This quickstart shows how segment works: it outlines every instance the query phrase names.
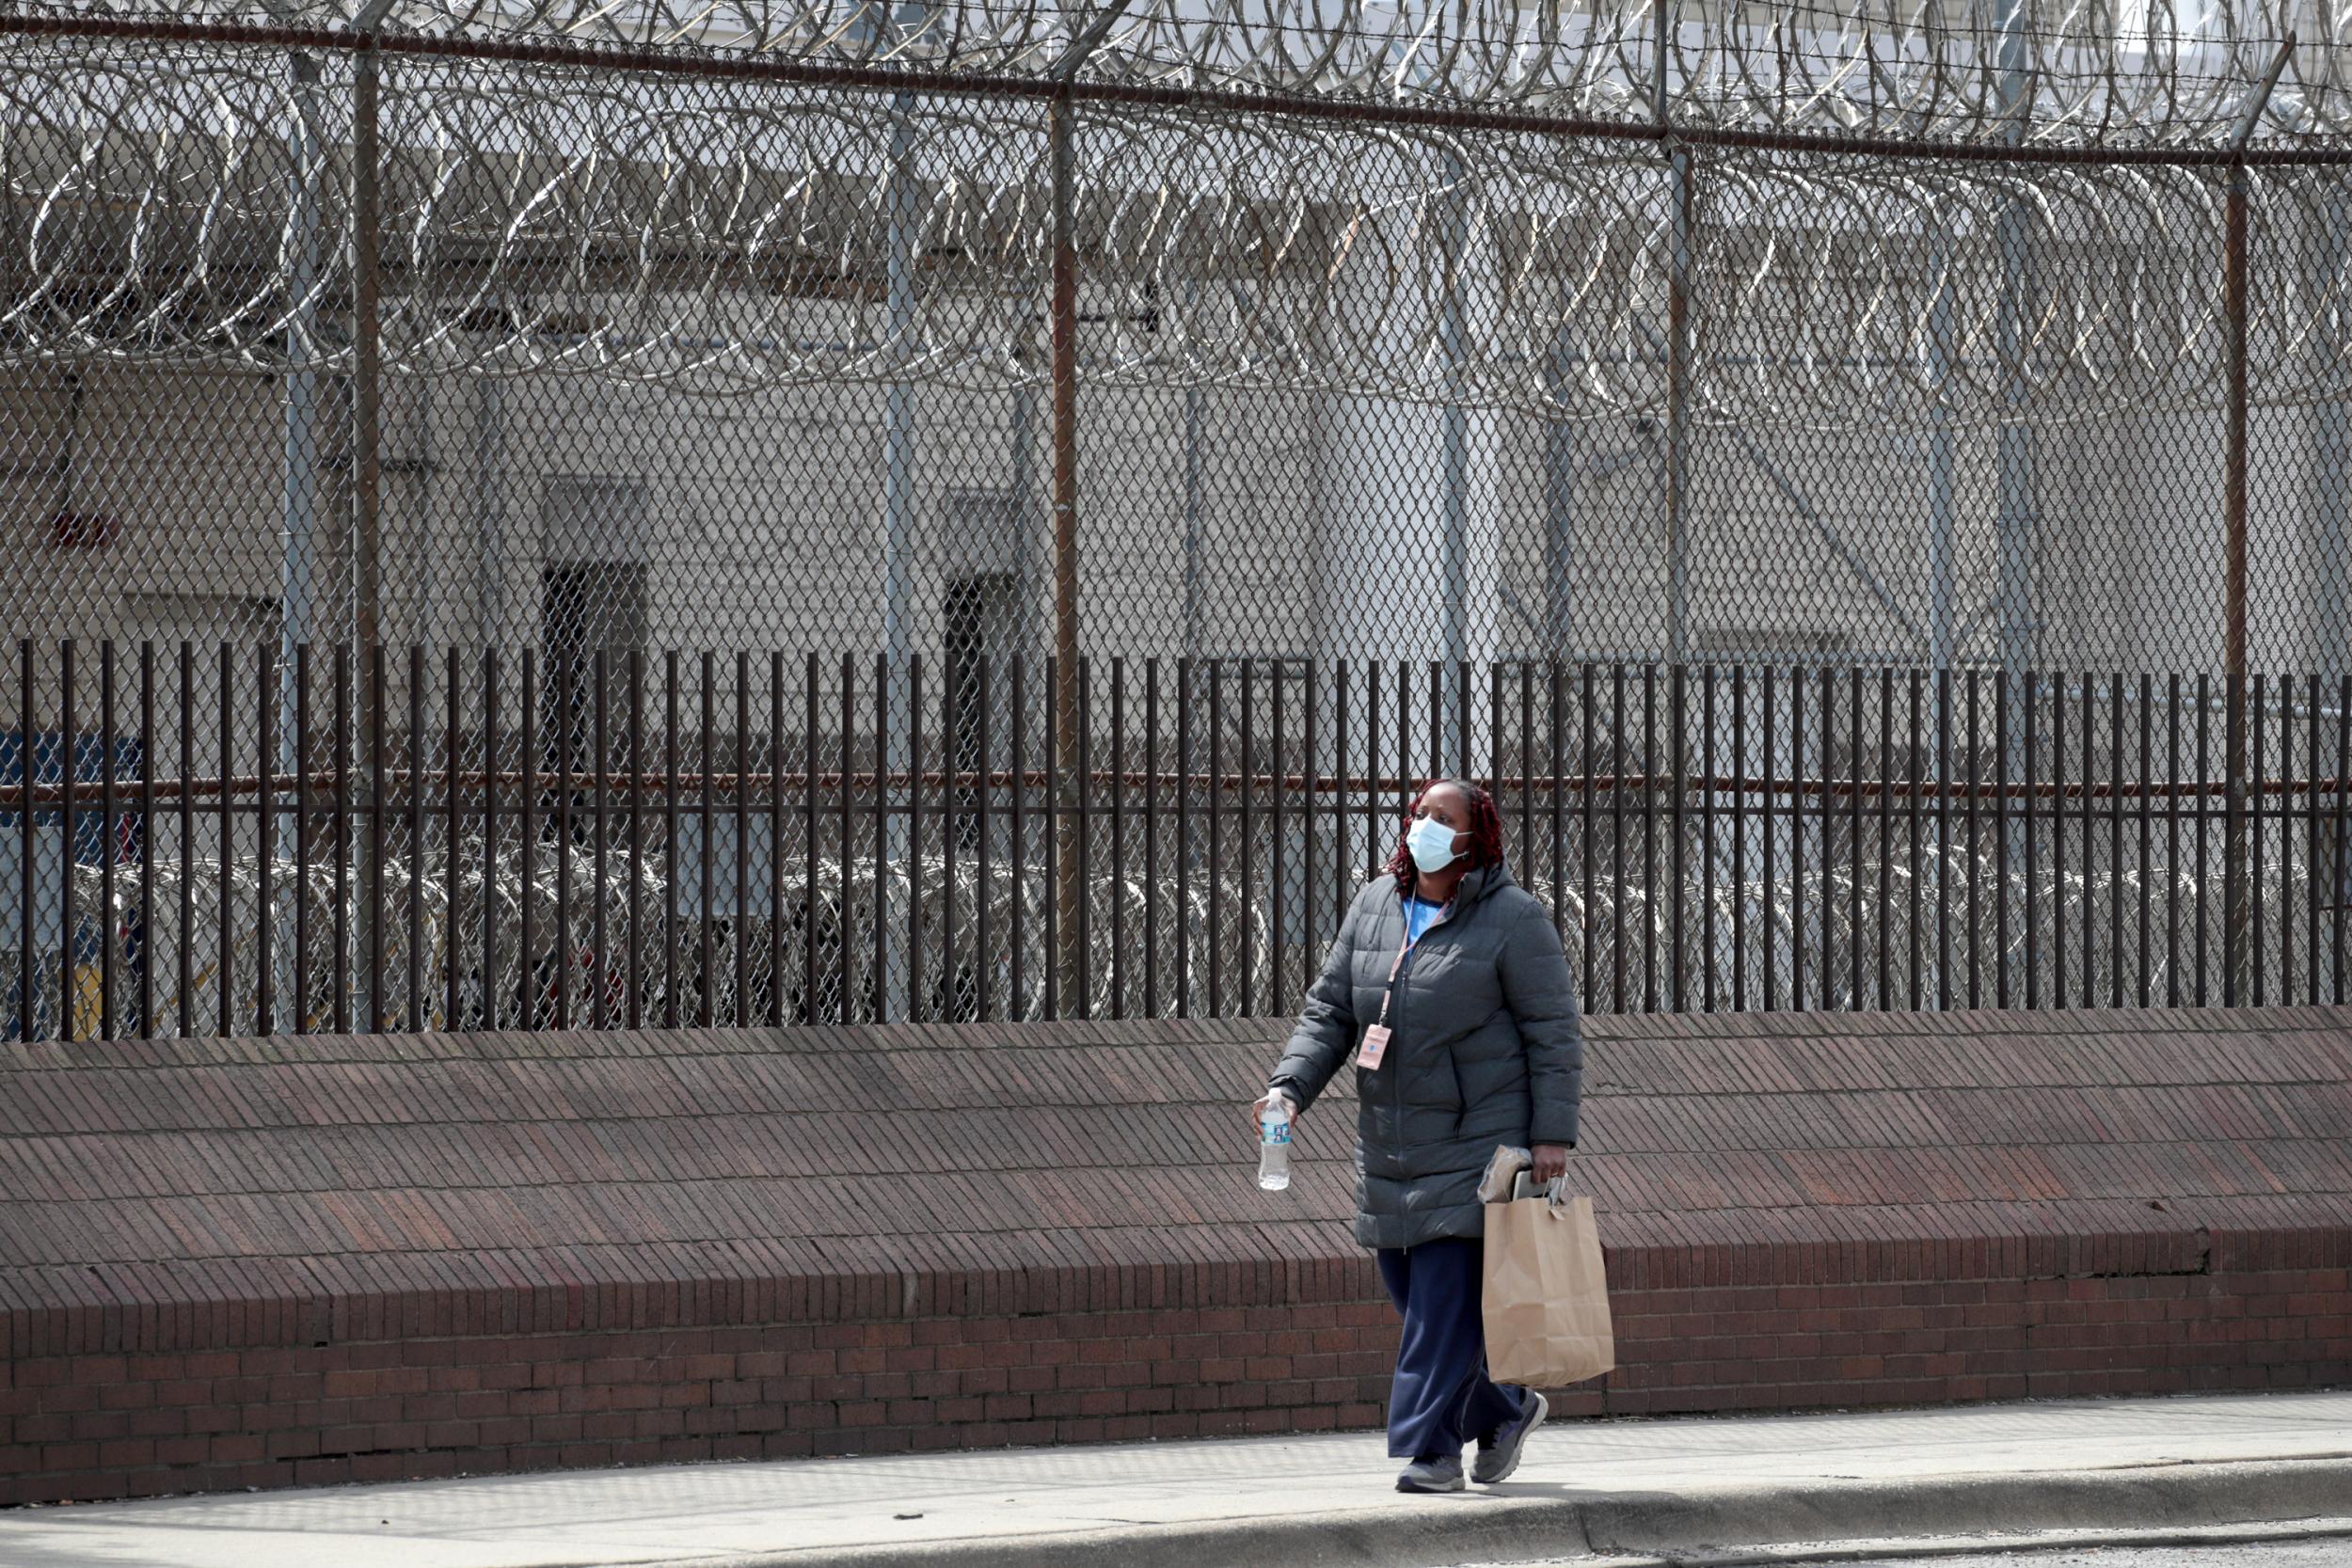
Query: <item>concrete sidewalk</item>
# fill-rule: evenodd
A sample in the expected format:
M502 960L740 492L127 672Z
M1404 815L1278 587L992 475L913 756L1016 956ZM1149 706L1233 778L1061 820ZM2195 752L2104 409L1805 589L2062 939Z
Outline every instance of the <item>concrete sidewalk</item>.
M1563 1423L1536 1433L1519 1474L1503 1487L1434 1498L1398 1496L1377 1433L564 1473L25 1510L0 1515L0 1562L11 1568L551 1568L555 1565L884 1563L1055 1564L1114 1559L1120 1568L1327 1563L1434 1565L1587 1557L1629 1561L1762 1560L1773 1555L1719 1549L1869 1539L2021 1537L2046 1530L2121 1530L2123 1539L2194 1540L2247 1521L2352 1534L2352 1392L1959 1407L1927 1411Z

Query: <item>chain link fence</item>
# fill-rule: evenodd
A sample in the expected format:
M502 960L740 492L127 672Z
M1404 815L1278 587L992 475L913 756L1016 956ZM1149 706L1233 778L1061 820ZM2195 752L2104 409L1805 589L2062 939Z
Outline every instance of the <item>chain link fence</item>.
M2248 780L2252 672L2293 672L2299 724L2352 669L2352 439L2344 390L2347 212L2341 17L2295 9L1927 8L1903 19L1806 6L1260 9L1152 6L320 7L8 7L0 156L0 596L24 665L10 693L17 782L34 792L104 769L210 782L251 821L131 834L199 888L377 874L363 851L262 871L304 808L278 797L329 761L437 780L526 773L561 727L584 736L615 672L685 652L686 703L710 702L720 754L821 755L874 790L874 886L897 926L911 892L917 660L939 724L991 711L994 738L946 771L1011 770L1007 736L1074 778L1081 706L1107 723L1113 662L1258 673L1295 705L1354 661L1439 662L1481 687L1495 669L1876 670L2005 680L2020 714L2080 671L2203 676L2242 696L2199 784ZM24 974L57 973L71 901L25 889L120 861L40 810L15 818L14 931L52 933ZM163 726L153 748L63 723L67 640L129 668L152 645ZM496 791L426 811L413 789L416 907L448 910L443 952L482 952L496 898L423 869ZM1092 907L1074 857L1093 827L1066 793L1032 854L1062 925ZM1531 741L1506 709L1452 708L1455 764L1498 778ZM909 992L843 972L794 1003L804 1015ZM1199 906L1275 925L1257 867ZM849 887L860 851L808 839L803 881ZM628 877L667 883L685 841L639 839ZM1851 785L1867 770L1834 744L1784 772ZM1319 767L1336 781L1387 776L1336 732ZM660 938L616 885L618 948ZM638 710L658 753L673 720L652 698ZM480 833L520 832L521 789ZM349 712L329 711L335 659L350 667ZM431 1022L388 991L361 1010ZM253 913L226 944L267 945Z

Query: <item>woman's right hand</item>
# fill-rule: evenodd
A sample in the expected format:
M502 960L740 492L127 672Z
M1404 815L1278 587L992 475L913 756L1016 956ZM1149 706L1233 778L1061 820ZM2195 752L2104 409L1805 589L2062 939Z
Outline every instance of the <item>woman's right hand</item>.
M1290 1115L1295 1123L1300 1114L1296 1104L1289 1095L1280 1091L1270 1091L1253 1103L1250 1110L1250 1121L1253 1136L1261 1132L1263 1113L1269 1102L1279 1095L1290 1108Z

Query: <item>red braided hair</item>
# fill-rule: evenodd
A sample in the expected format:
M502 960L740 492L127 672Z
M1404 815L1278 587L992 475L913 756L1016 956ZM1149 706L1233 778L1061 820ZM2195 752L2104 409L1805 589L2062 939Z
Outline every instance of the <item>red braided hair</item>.
M1383 869L1396 880L1401 896L1410 896L1418 874L1405 839L1429 793L1443 786L1461 792L1470 806L1470 844L1465 853L1470 870L1500 863L1503 858L1500 812L1489 791L1475 784L1462 779L1438 779L1426 782L1414 796L1406 811L1398 845Z

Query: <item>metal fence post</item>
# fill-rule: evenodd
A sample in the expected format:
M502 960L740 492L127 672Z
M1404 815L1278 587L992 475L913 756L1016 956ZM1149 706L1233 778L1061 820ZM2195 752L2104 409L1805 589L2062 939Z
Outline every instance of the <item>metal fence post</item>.
M1689 151L1674 135L1668 118L1669 7L1657 5L1652 114L1668 154L1671 238L1667 343L1666 467L1664 488L1668 562L1668 642L1670 662L1680 667L1690 657L1688 496L1688 398L1691 369L1692 174Z
M1052 286L1050 306L1054 545L1054 719L1060 792L1049 806L1055 815L1057 974L1060 998L1079 1017L1087 1011L1081 907L1086 892L1078 850L1086 827L1082 812L1083 782L1071 765L1077 753L1081 675L1078 646L1077 470L1076 404L1078 356L1074 219L1074 135L1077 104L1070 87L1087 59L1101 46L1132 0L1111 0L1073 36L1054 72L1058 88L1048 103L1048 148L1051 169Z
M360 682L360 715L355 736L366 736L376 764L367 775L369 822L362 883L375 892L359 911L361 949L370 956L367 1026L372 1031L386 1028L380 991L383 775L383 672L378 597L380 453L379 183L379 57L371 31L354 59L352 198L353 380L353 644L373 678ZM371 6L370 19L381 8Z
M2251 911L2245 804L2248 646L2249 244L2249 178L2244 153L2252 132L2292 55L2296 37L2290 30L2242 116L2233 137L2225 194L2223 291L2227 410L2224 515L2224 579L2225 771L2226 775L2224 984L2225 1005L2248 994L2247 937Z
M2018 699L2030 703L2033 689L2024 677L2039 658L2033 595L2033 536L2038 521L2031 433L2023 413L2031 392L2026 368L2028 356L2026 290L2030 282L2026 208L2014 195L2004 203L1995 225L2001 276L1994 320L1994 344L2000 366L2002 417L1996 430L1995 608L1997 656ZM2013 146L2024 142L2032 89L2024 0L2006 0L1999 16L1998 110L2011 120L2005 139ZM2017 772L2017 758L2005 753L2001 763L2009 777Z
M2247 556L2247 189L2244 165L2233 164L2226 187L2223 278L2227 401L2224 518L2225 839L2224 1004L2233 1006L2247 994L2247 937L2250 914L2246 829Z
M1450 150L1440 160L1438 178L1447 194L1439 223L1445 283L1437 329L1450 389L1440 413L1439 456L1442 478L1443 657L1458 670L1466 670L1471 655L1470 628L1471 589L1470 550L1471 465L1470 415L1459 384L1470 349L1464 293L1468 287L1470 236L1465 192L1466 172L1458 156ZM1461 759L1460 773L1470 774L1474 720L1467 695L1448 683L1443 720L1446 752ZM1499 746L1501 736L1489 736L1490 743Z
M291 715L295 709L297 650L314 640L318 459L319 377L315 300L321 235L315 176L326 145L315 119L320 71L315 57L297 52L291 60L294 119L291 139L292 208L288 288L294 309L286 330L283 429L282 524L284 531L280 575L280 711ZM292 772L302 739L290 725L281 738L281 767Z
M1202 450L1205 422L1204 393L1198 376L1187 376L1184 390L1183 464L1183 588L1182 657L1188 659L1200 657L1202 636L1202 531L1204 515L1204 468ZM1188 316L1200 311L1199 278L1187 278L1184 304Z
M1929 669L1951 670L1957 655L1956 622L1958 615L1957 452L1949 387L1958 353L1954 317L1954 258L1948 227L1938 221L1931 246L1929 264L1935 284L1929 315L1928 364L1932 404L1928 452L1929 576Z
M886 388L882 454L883 531L883 617L888 681L876 694L882 737L877 802L885 825L882 837L885 867L877 878L877 1011L883 1017L912 1017L908 944L898 940L899 918L907 904L891 869L902 870L911 890L919 871L911 851L906 812L910 800L895 782L907 772L910 719L909 665L912 649L912 559L914 545L914 388L904 372L914 325L919 191L914 176L913 96L899 91L891 96L885 253L885 313L894 373Z
M1051 385L1055 654L1054 723L1060 788L1052 804L1057 856L1056 887L1057 990L1067 1007L1078 1012L1086 996L1079 909L1086 891L1078 870L1078 841L1085 829L1077 808L1077 775L1071 764L1076 753L1079 690L1078 615L1076 390L1077 326L1073 204L1075 103L1066 94L1052 101L1048 119L1052 182Z
M2352 673L2352 606L2345 606L2337 588L2352 571L2352 411L2346 411L2344 373L2346 347L2341 306L2328 330L2313 334L2310 373L2328 387L2330 394L2312 405L2311 415L2316 470L2314 542L2320 565L2312 584L2312 612L2318 628L2316 652L2320 673L2335 679ZM2305 276L2330 286L2352 263L2352 206L2340 183L2323 198L2304 259Z
M380 341L379 280L380 261L379 56L372 35L354 59L352 217L354 416L354 641L365 651L379 641Z

